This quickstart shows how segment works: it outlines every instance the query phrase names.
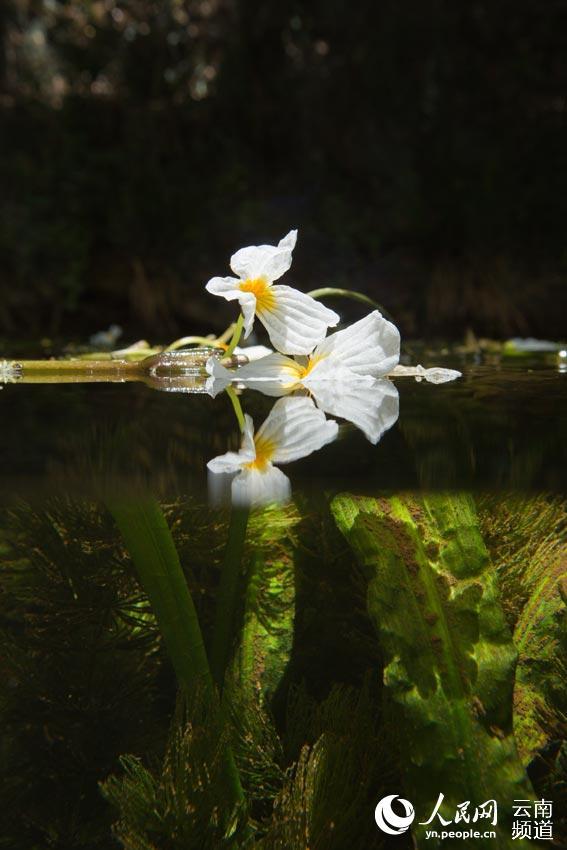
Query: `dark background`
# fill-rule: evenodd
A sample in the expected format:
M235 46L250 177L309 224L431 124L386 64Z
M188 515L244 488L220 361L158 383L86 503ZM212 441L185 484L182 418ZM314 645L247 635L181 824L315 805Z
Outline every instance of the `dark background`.
M78 339L116 322L123 326L125 343L144 333L153 343L184 334L223 329L234 311L202 291L209 276L228 273L228 257L238 246L276 241L294 226L301 231L289 282L305 290L324 285L351 287L369 293L390 310L407 336L459 339L469 327L479 336L533 335L563 338L567 265L567 63L567 2L555 0L489 0L461 3L454 0L261 0L201 0L197 2L6 0L0 7L0 277L0 335L21 341L50 335Z

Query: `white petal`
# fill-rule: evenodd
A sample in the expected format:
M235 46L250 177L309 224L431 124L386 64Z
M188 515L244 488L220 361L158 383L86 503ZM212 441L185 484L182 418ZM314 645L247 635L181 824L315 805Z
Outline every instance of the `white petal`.
M344 329L328 336L316 349L315 356L323 358L330 357L360 375L369 375L376 378L387 374L398 364L400 352L400 335L398 329L377 311L373 311L368 316Z
M241 367L233 374L236 381L243 384L248 388L254 389L270 396L280 396L296 389L299 385L301 369L294 360L274 351L268 356L252 362Z
M287 235L280 240L278 244L278 248L283 249L290 249L292 252L296 245L297 239L298 230L296 229L290 231Z
M272 288L275 303L271 309L258 309L256 314L268 332L271 342L277 350L285 354L309 354L317 344L323 340L329 326L335 326L340 318L337 314L306 294L285 285L277 285Z
M397 389L388 379L373 379L368 376L362 377L350 373L350 378L343 373L338 379L332 382L327 380L319 381L314 376L305 382L309 387L319 407L327 413L350 421L363 432L369 441L376 444L385 432L396 423L399 413L399 399Z
M254 429L253 422L250 416L245 414L245 427L242 439L242 444L240 449L237 453L231 451L210 460L207 464L207 468L214 473L233 473L238 471L243 468L246 464L255 460L256 456L256 451L254 441Z
M244 507L259 507L272 503L285 503L291 499L291 485L288 477L280 470L270 464L264 470L252 469L247 469L235 477L231 487L233 505Z
M260 345L252 345L241 347L237 346L234 351L234 353L246 356L249 362L255 361L265 357L273 353L271 349L266 346Z
M213 473L233 473L239 471L243 467L245 463L254 460L254 456L247 458L239 452L234 452L230 451L208 461L207 466L208 470Z
M256 307L256 298L253 293L240 291L239 301L244 319L244 339L248 338L253 326Z
M264 277L270 283L278 279L290 268L292 261L292 253L296 241L297 231L292 231L283 238L277 246L264 245L260 246L252 246L241 249L232 256L230 262L231 269L243 280Z
M230 301L239 299L242 293L239 287L240 282L239 279L232 277L214 277L208 281L205 288L209 293L220 296Z
M230 370L223 366L216 357L210 357L205 367L209 376L206 383L206 390L212 397L216 396L232 383L242 384L247 388L259 391L266 395L278 397L293 391L301 386L300 382L301 368L294 360L276 352L271 352L269 355L253 361L234 370Z
M316 407L309 397L285 397L276 402L269 415L258 431L256 439L269 442L275 447L271 460L275 463L287 463L309 455L335 439L338 433L337 423L327 420L323 412Z
M216 357L210 357L206 364L206 370L209 376L207 379L205 387L208 394L214 398L220 393L226 389L234 379L235 373L229 370L222 365Z
M244 338L248 337L252 329L256 306L256 298L253 293L240 290L240 280L232 277L216 277L209 280L205 287L210 294L218 295L229 301L238 300L244 317Z

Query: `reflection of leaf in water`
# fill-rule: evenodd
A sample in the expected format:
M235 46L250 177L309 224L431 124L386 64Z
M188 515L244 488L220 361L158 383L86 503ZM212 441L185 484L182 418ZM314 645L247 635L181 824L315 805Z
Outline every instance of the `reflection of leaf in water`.
M531 796L531 789L518 759L512 732L512 693L515 652L495 590L495 576L480 534L472 500L464 496L431 495L419 500L408 497L373 499L340 495L331 505L337 522L369 576L368 608L379 634L387 662L383 679L392 698L401 708L407 740L407 796L415 802L418 813L431 812L440 791L445 793L447 818L453 817L457 803L470 799L474 806L492 797L501 801ZM510 846L510 830L505 817L499 847Z
M496 566L509 620L514 630L514 639L519 655L514 697L514 726L519 748L523 758L528 761L546 742L550 726L563 726L563 735L567 726L566 675L559 670L562 655L565 651L567 618L561 588L567 586L567 559L566 555L567 515L565 503L557 498L509 495L484 497L481 501L480 515L486 539Z

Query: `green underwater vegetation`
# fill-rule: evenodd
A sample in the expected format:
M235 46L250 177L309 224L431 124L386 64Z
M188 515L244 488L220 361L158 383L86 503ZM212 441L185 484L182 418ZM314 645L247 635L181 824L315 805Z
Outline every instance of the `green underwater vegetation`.
M210 278L206 291L239 306L237 318L221 336L187 336L154 351L144 342L108 354L49 360L2 360L1 379L9 384L115 383L201 396L182 414L162 396L152 427L137 416L136 391L111 429L90 420L88 434L65 427L58 436L63 451L47 461L48 492L17 501L12 495L0 523L2 617L0 621L2 756L0 763L0 808L7 814L0 845L8 850L104 850L120 846L128 850L333 850L387 848L452 848L445 835L426 828L456 824L494 827L476 835L478 848L530 846L533 835L515 835L514 803L551 800L560 809L566 787L567 642L565 610L566 505L560 497L505 491L505 475L532 483L538 464L562 442L561 418L533 454L520 451L534 436L516 410L535 389L520 382L487 419L506 433L505 449L489 427L475 439L483 394L501 393L500 381L463 379L450 394L442 387L412 410L391 442L395 488L383 484L386 453L369 453L345 439L355 428L372 448L397 424L401 403L396 381L445 385L464 377L453 368L404 364L399 329L377 309L336 331L341 316L317 300L324 296L369 300L359 293L327 288L307 293L278 282L291 265L298 232L292 229L278 244L243 247L229 259L233 276ZM487 490L454 486L459 469L475 472L487 457L496 467ZM262 326L274 350L258 345L239 347L255 327ZM279 467L302 460L298 482ZM567 838L559 813L553 825L556 840ZM313 467L310 456L325 447L325 459ZM84 406L100 404L106 396L91 393ZM413 488L401 483L413 463Z
M497 799L502 805L498 826L499 846L528 846L528 842L510 842L509 803L516 798L555 800L555 838L565 840L565 824L558 815L567 784L566 732L567 688L565 612L565 503L557 497L455 494L354 496L345 492L252 511L205 507L190 498L160 503L141 491L106 503L60 496L40 505L19 503L3 514L2 525L0 714L3 728L0 803L5 814L0 846L14 850L53 847L165 850L172 848L377 848L389 846L371 815L378 799L398 788L421 812L432 809L439 791L445 791L445 815L461 800ZM435 846L416 828L417 845ZM412 847L408 833L395 846Z

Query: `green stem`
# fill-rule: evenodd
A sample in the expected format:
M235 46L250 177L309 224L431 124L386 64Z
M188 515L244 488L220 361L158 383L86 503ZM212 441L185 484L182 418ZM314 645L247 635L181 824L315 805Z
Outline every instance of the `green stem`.
M233 387L229 385L226 389L226 392L230 399L238 422L241 432L244 432L245 426L245 420L241 405L238 397Z
M233 641L233 633L238 603L241 590L242 560L249 515L249 508L232 508L227 541L218 591L211 649L211 669L213 678L218 688L222 691L225 673L230 657Z
M395 318L380 304L366 294L354 291L339 288L325 287L324 288L316 289L306 293L311 297L315 299L319 299L327 297L345 297L371 306L375 309L379 310L384 317L396 325ZM405 342L402 344L404 352L413 357L414 352L411 346Z
M327 297L343 297L363 303L367 304L378 310L388 319L393 322L394 320L390 313L380 304L366 294L345 289L329 287L319 288L306 293L311 297L315 299L319 299Z
M230 342L225 354L225 357L230 357L233 353L240 339L242 332L244 320L242 312L239 316L235 325L233 335Z
M189 345L201 345L203 346L224 348L224 345L218 345L218 340L214 337L192 336L187 336L176 340L166 347L163 351L173 351Z

